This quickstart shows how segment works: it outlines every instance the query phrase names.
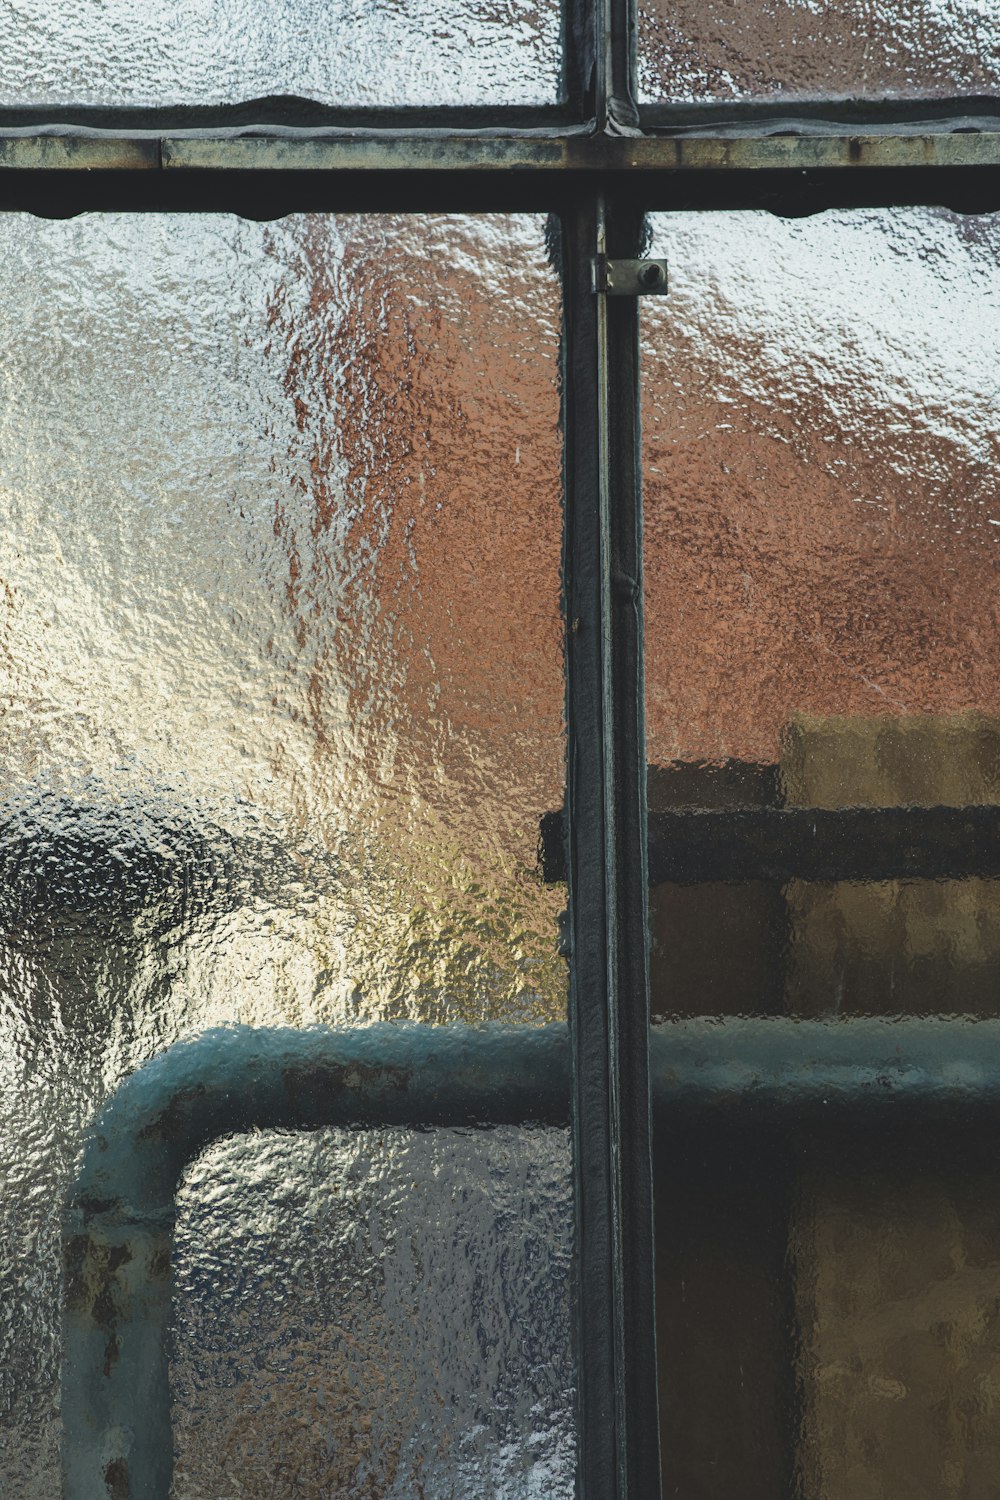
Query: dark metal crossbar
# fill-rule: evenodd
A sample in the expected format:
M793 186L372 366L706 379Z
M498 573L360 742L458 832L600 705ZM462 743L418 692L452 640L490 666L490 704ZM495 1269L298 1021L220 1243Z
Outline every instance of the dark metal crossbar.
M213 128L135 127L128 112L101 113L98 127L71 120L75 110L29 125L0 124L0 208L60 217L88 211L232 211L256 218L275 218L294 211L572 211L586 198L605 191L647 209L758 207L797 215L826 207L934 203L969 213L1000 208L1000 118L962 115L947 120L877 126L803 120L703 124L639 136L595 129L593 121L479 126L476 111L463 112L464 126L441 124L438 114L402 127L358 117L353 124L284 125L267 121Z
M137 128L115 121L92 126L67 120L68 110L32 125L9 125L0 117L0 172L104 171L173 173L184 172L456 172L461 174L534 170L551 176L566 173L649 179L661 173L853 171L996 169L1000 163L1000 118L959 117L948 121L877 128L785 121L723 126L709 121L668 133L627 135L594 129L591 122L482 125L471 111L463 111L461 125L442 126L434 116L414 111L411 125L392 128L354 116L348 123L301 125L255 121L219 128Z
M64 1239L66 1290L62 1408L64 1427L64 1500L168 1500L173 1460L165 1335L171 1295L171 1251L177 1186L185 1166L213 1140L255 1128L315 1129L326 1126L462 1126L512 1123L567 1124L570 1116L569 1037L565 1025L536 1027L383 1025L353 1031L225 1028L176 1045L125 1080L96 1120L66 1209ZM1000 1023L944 1020L813 1022L770 1020L685 1021L654 1029L650 1049L653 1108L660 1120L690 1113L807 1119L864 1112L872 1122L896 1120L899 1100L939 1119L1000 1111Z
M935 879L1000 878L1000 806L914 806L870 808L761 808L651 812L648 827L648 863L650 884L803 880L817 882ZM562 813L552 813L542 819L539 844L542 877L551 883L565 879Z

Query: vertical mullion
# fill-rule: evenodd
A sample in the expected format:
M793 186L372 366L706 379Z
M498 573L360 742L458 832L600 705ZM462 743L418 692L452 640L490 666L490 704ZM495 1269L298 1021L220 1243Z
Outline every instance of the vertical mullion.
M562 0L561 13L562 47L561 86L563 97L573 108L575 114L580 120L593 119L596 108L595 92L597 76L595 0Z
M622 1440L619 1458L622 1496L645 1500L660 1494L659 1421L655 1326L651 1094L649 1067L649 1027L646 756L643 654L643 565L639 398L639 299L599 296L597 301L602 463L601 506L606 561L603 580L605 721L613 733L604 758L607 792L606 865L612 884L609 966L612 1162L618 1177L615 1201L618 1222L614 1245L619 1321L619 1378ZM640 255L643 217L633 206L616 206L612 199L598 225L598 253L627 258Z
M569 776L567 804L572 960L570 1015L574 1064L574 1147L578 1264L577 1337L580 1451L578 1492L582 1500L650 1500L659 1490L648 1046L649 1008L646 942L645 756L642 669L641 523L638 457L638 307L635 299L596 296L590 288L593 254L637 255L641 220L632 209L617 210L598 199L571 212L564 220Z
M595 51L597 60L596 95L596 109L598 128L611 134L640 133L638 111L635 101L635 81L637 69L637 0L593 0L595 19Z

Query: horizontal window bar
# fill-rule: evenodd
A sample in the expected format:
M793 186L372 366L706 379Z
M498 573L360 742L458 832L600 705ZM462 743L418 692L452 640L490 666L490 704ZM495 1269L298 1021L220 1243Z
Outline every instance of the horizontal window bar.
M199 130L292 128L314 133L333 127L363 133L388 129L412 132L442 128L456 133L487 128L528 130L578 122L596 128L596 121L566 101L532 105L462 104L371 106L343 107L293 95L276 95L230 103L173 105L0 105L0 136L14 129L41 132L56 126L85 130L104 129L118 134L139 130L162 136ZM779 132L843 135L857 132L920 133L1000 129L1000 96L957 96L949 98L905 99L793 99L784 104L777 98L649 103L638 106L637 117L642 133L739 134L754 137Z
M1000 878L1000 806L924 806L872 808L757 808L717 810L657 811L649 815L648 855L650 884L804 880L818 882L929 879ZM545 880L565 879L562 813L551 813L542 818L540 833L540 864Z
M270 172L471 172L525 170L642 176L665 173L979 167L1000 165L1000 121L994 130L957 126L948 130L780 133L778 123L765 135L698 132L651 136L598 135L579 124L562 129L451 131L443 129L401 130L350 128L304 129L257 125L223 131L192 131L167 134L138 130L122 132L54 123L41 128L0 130L0 170L130 170Z
M88 211L219 211L272 219L294 211L559 211L579 203L582 193L613 193L647 209L764 208L779 214L799 215L833 207L934 203L968 213L1000 208L1000 131L949 130L915 133L745 135L696 133L649 137L588 133L588 126L501 131L295 129L263 126L171 134L52 125L43 129L0 130L0 208L60 217Z
M849 132L797 134L779 133L757 136L708 133L645 137L633 143L627 168L633 171L719 171L830 170L924 168L957 168L1000 164L1000 130L925 131L921 133L885 131L866 133Z

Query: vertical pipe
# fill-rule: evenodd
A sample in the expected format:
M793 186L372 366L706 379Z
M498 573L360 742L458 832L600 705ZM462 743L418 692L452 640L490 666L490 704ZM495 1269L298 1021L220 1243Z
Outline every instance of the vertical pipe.
M170 1307L170 1255L174 1216L172 1197L154 1213L130 1212L127 1204L114 1199L92 1201L85 1196L66 1215L64 1233L66 1289L63 1323L62 1419L63 1423L63 1500L166 1500L170 1493L173 1460L166 1330Z
M601 199L568 212L564 220L568 667L568 857L572 959L570 1018L574 1064L574 1151L578 1248L579 1496L584 1500L648 1500L659 1491L650 1125L648 968L646 950L646 833L638 403L638 308L634 299L597 297L590 288L593 255L637 256L642 220L632 209L607 208Z

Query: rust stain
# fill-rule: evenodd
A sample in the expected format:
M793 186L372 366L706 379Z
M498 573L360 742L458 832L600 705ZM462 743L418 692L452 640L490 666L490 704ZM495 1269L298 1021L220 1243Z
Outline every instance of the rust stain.
M374 1066L358 1063L344 1065L331 1063L306 1063L289 1066L283 1070L282 1077L288 1093L297 1098L340 1092L368 1091L387 1087L396 1092L407 1092L412 1080L412 1069L399 1066Z
M69 1239L64 1247L65 1292L67 1310L75 1313L85 1309L87 1298L87 1270L90 1255L91 1241L89 1235L76 1235Z
M192 1104L204 1098L209 1091L205 1083L198 1083L190 1088L179 1092L161 1112L138 1132L138 1140L143 1141L161 1141L168 1142L176 1139L181 1132Z
M108 1500L129 1500L129 1484L128 1465L126 1459L118 1458L105 1465L104 1478L107 1491Z
M77 1316L90 1317L100 1327L113 1331L117 1323L117 1310L113 1282L118 1271L133 1260L134 1252L128 1244L110 1246L88 1234L73 1236L67 1243L64 1252L67 1310Z
M120 1356L120 1346L117 1333L112 1333L105 1346L105 1357L103 1367L104 1378L109 1378Z

